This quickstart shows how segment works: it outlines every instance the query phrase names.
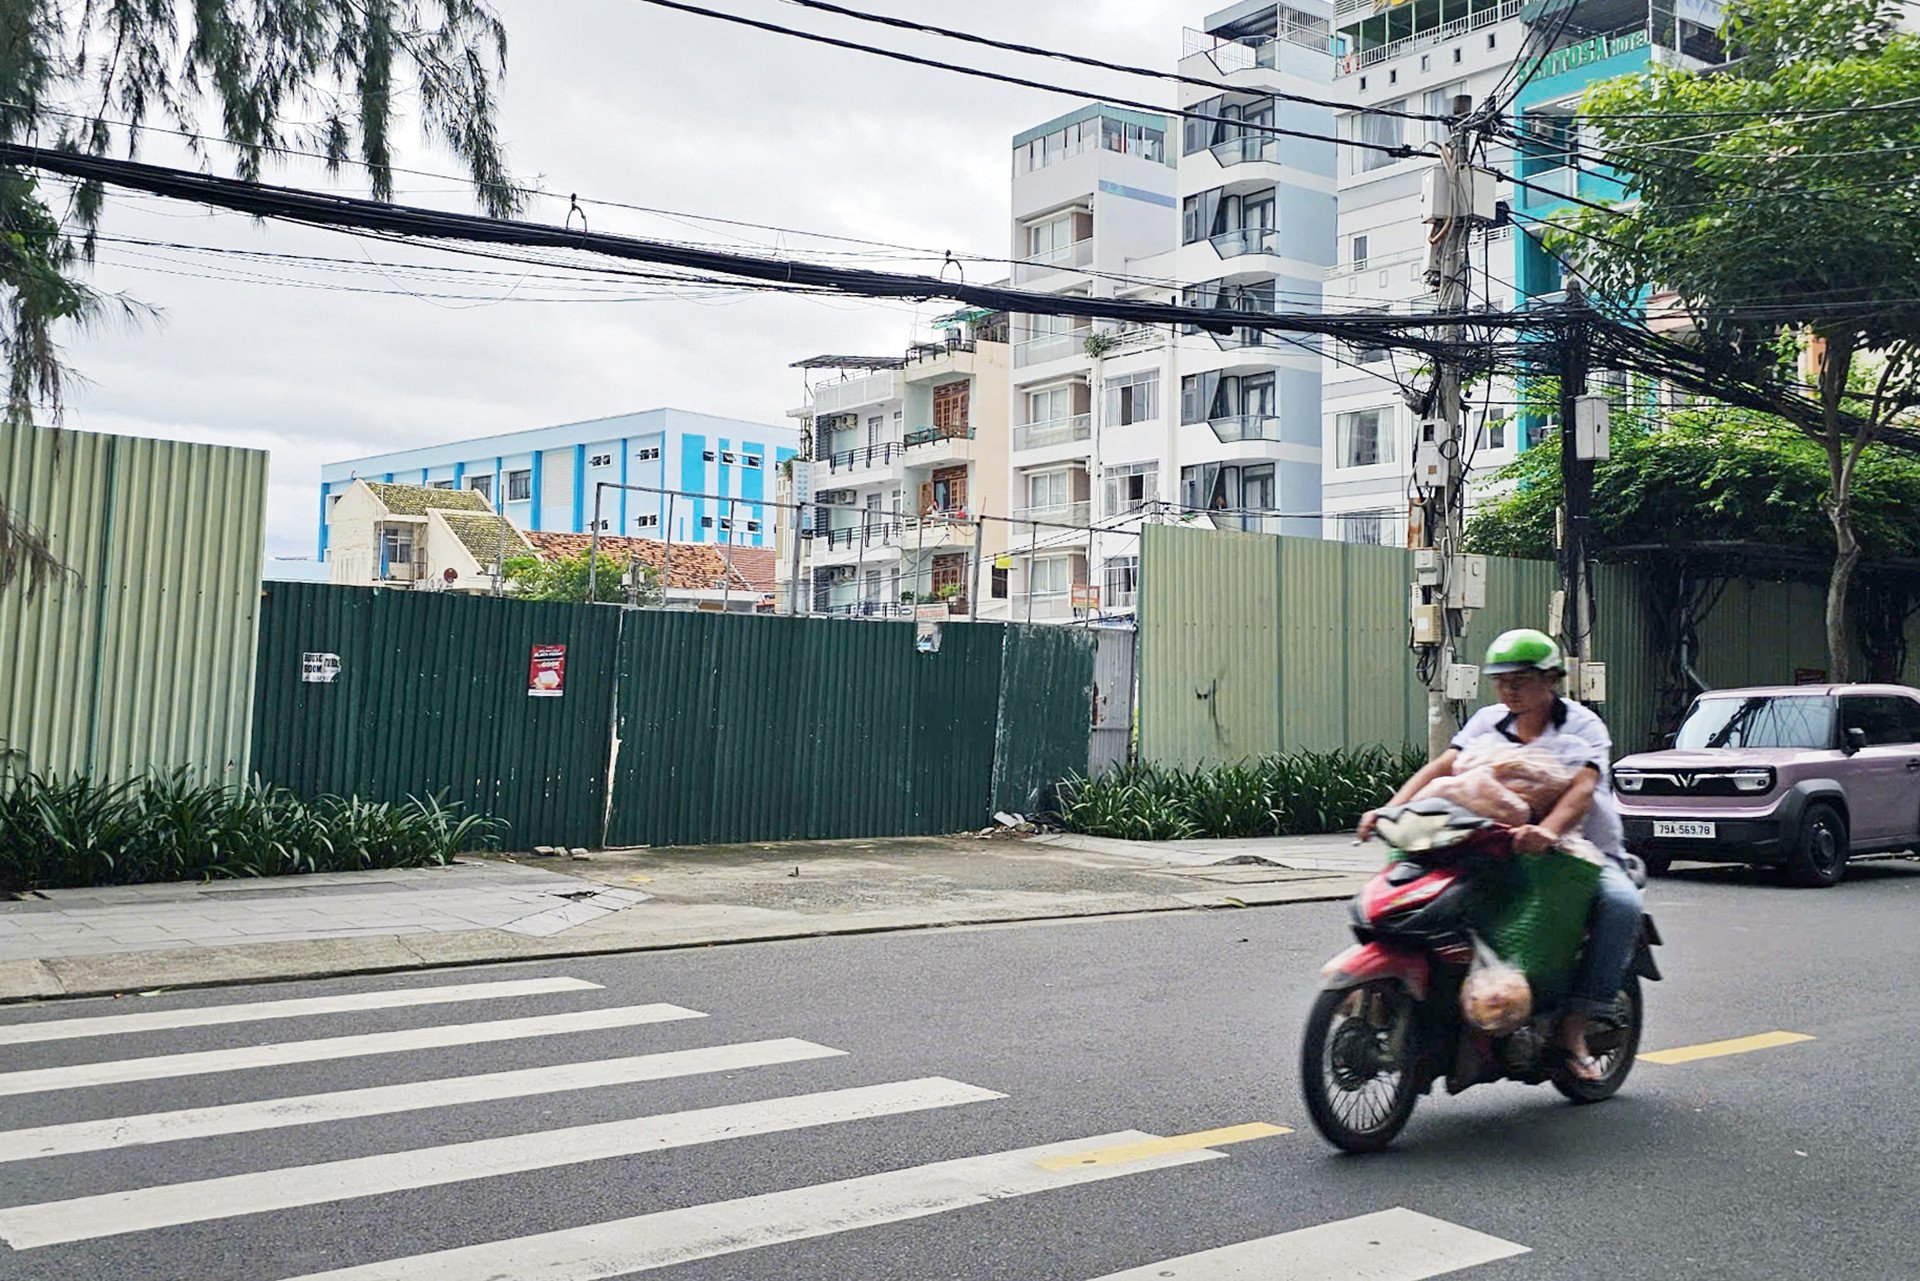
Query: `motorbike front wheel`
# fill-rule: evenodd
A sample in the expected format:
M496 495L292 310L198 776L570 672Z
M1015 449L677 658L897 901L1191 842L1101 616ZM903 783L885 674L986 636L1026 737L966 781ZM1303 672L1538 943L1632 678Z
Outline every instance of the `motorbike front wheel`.
M1404 1126L1417 1100L1418 1088L1413 1067L1417 1049L1413 1035L1415 1002L1411 993L1397 980L1378 979L1351 989L1321 991L1310 1010L1302 1046L1302 1080L1308 1111L1314 1126L1326 1140L1349 1153L1377 1152L1388 1146Z

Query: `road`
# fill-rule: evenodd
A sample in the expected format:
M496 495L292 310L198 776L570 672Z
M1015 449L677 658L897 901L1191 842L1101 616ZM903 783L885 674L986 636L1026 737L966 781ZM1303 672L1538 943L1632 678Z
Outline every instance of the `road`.
M1296 1082L1297 1033L1319 964L1344 942L1343 908L1333 904L828 939L22 1007L0 1012L0 1278L70 1281L581 1280L665 1268L676 1280L1170 1277L1259 1281L1569 1278L1909 1278L1920 1274L1912 1047L1919 1041L1920 863L1866 865L1834 891L1793 891L1728 871L1682 874L1654 885L1670 980L1650 988L1649 1050L1783 1031L1813 1039L1675 1064L1641 1063L1619 1099L1577 1110L1547 1089L1502 1085L1424 1099L1395 1151L1373 1159L1336 1156L1308 1127ZM1189 1256L1250 1241L1239 1254Z

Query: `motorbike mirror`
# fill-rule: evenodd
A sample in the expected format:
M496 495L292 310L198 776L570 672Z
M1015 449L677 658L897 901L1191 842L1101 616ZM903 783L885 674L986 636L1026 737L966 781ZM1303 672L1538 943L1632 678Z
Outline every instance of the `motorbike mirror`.
M1849 756L1862 751L1868 744L1864 728L1855 727L1845 730L1845 751Z

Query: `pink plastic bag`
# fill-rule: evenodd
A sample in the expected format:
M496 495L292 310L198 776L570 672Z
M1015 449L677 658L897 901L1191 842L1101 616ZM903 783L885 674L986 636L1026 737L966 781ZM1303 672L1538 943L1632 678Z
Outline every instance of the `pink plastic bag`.
M1477 934L1474 938L1474 956L1460 992L1462 1014L1471 1025L1489 1034L1502 1035L1514 1031L1531 1017L1533 1004L1530 984L1522 971L1501 959Z
M1490 769L1477 769L1436 779L1421 790L1415 800L1434 798L1446 799L1492 821L1509 826L1517 826L1527 823L1530 817L1528 806L1520 797L1497 780Z

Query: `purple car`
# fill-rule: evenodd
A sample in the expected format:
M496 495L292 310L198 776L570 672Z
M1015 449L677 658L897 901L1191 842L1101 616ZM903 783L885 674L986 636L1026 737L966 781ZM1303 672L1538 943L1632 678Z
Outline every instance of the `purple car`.
M1836 884L1852 855L1910 849L1920 845L1920 691L1881 684L1714 690L1696 698L1669 750L1628 756L1614 766L1614 784L1628 846L1658 875L1675 859L1782 865L1796 884L1821 887Z

